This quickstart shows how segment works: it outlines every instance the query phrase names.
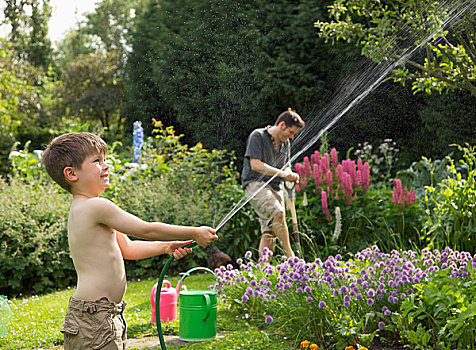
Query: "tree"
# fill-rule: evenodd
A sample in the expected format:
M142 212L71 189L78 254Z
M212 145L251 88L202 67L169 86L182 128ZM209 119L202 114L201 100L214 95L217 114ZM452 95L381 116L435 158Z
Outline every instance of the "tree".
M20 58L29 62L35 66L40 67L47 71L52 61L52 50L51 43L48 37L48 22L51 16L52 9L49 4L51 0L10 0L6 2L6 6L4 11L6 22L10 24L11 28L8 40L15 44L15 52Z
M64 112L81 117L86 120L95 120L101 123L102 127L109 129L113 121L120 125L120 120L119 109L123 99L123 83L122 76L117 72L122 72L122 60L120 56L117 52L112 51L110 52L100 52L83 55L79 55L76 60L68 63L62 74L62 80L59 92L63 102Z
M126 94L128 117L141 119L144 125L148 125L152 117L174 125L180 124L187 129L194 141L203 141L206 148L225 148L242 153L248 134L253 128L273 123L278 114L290 106L304 115L313 110L322 102L320 98L331 80L343 74L345 67L338 66L332 57L336 55L336 48L326 46L313 27L314 15L325 13L325 5L311 0L292 2L283 0L275 1L188 0L180 3L170 0L152 1L142 15L138 17L131 40L132 50L126 71L128 81Z
M455 90L466 90L476 97L476 53L474 25L476 21L474 1L466 0L445 1L421 0L376 1L372 0L335 0L329 8L330 21L317 21L315 25L320 29L320 36L330 41L344 40L348 42L355 42L362 47L362 54L377 62L400 59L403 54L403 49L423 43L423 53L407 59L404 66L394 70L391 78L402 83L412 81L412 90L428 92L435 91L441 92L446 89Z

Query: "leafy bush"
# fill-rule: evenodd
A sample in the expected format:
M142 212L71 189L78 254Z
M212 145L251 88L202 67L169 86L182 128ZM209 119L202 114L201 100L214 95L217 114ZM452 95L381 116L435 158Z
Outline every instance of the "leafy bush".
M14 178L9 178L9 183L0 178L0 191L2 195L0 206L0 293L9 295L34 292L39 293L49 292L57 288L63 288L73 283L76 278L73 265L69 256L66 230L67 224L69 198L67 194L60 191L58 186L48 185L29 184Z
M426 222L423 227L423 232L428 241L436 247L440 248L444 246L449 246L455 249L468 251L472 253L476 252L476 241L474 235L476 231L476 147L466 144L467 147L457 146L458 150L463 152L463 157L457 164L452 158L446 157L449 163L448 168L450 175L435 186L431 185L425 187Z

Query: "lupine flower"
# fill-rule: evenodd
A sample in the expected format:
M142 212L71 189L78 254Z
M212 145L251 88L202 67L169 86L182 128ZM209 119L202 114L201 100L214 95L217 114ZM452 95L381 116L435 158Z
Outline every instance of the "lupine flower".
M329 221L333 218L332 217L328 208L327 195L326 191L322 190L321 193L321 199L322 209L328 221Z
M139 159L141 155L142 149L142 147L144 143L144 139L143 128L140 121L137 121L133 123L133 156L132 163L139 163Z
M331 157L332 167L335 169L337 166L338 160L337 156L337 152L335 148L332 148L331 151Z

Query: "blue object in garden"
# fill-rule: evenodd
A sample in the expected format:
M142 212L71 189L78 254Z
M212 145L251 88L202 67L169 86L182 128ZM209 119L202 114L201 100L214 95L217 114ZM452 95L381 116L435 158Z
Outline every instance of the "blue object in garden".
M140 121L137 121L133 123L133 157L132 162L135 163L139 163L139 159L141 155L142 147L144 143L144 139L143 128Z

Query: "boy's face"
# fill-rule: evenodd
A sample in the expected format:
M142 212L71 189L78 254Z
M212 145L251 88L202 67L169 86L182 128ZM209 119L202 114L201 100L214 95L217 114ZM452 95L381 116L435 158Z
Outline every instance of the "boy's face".
M74 186L78 188L80 187L82 191L87 190L85 191L91 192L98 195L109 187L109 166L105 163L105 159L104 155L100 154L94 154L85 158L82 164L80 169L76 169L77 181Z

